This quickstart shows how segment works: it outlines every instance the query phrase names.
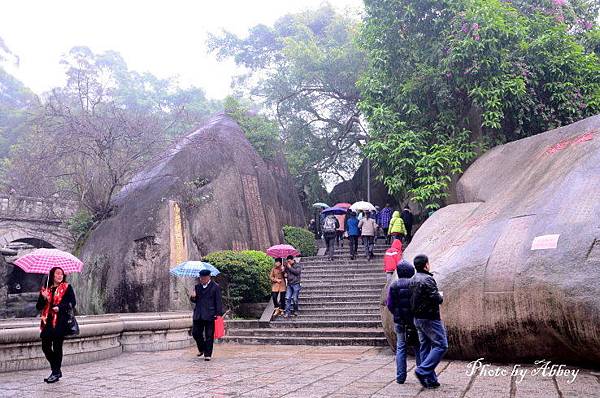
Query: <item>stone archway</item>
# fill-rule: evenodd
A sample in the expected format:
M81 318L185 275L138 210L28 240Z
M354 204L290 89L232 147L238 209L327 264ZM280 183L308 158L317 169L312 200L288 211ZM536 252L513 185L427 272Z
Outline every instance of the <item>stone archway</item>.
M44 276L39 274L30 274L26 273L18 267L14 266L13 262L17 257L26 254L31 251L38 248L56 248L52 244L42 239L36 238L21 238L8 243L7 248L17 251L17 256L7 258L7 274L6 283L9 294L15 294L37 292L42 282Z
M3 262L0 265L4 268L0 274L3 277L1 282L7 291L3 291L5 303L5 308L0 315L7 317L18 317L35 316L37 312L35 305L40 287L42 284L45 276L40 274L32 274L26 273L20 268L14 265L13 261L20 256L38 248L54 248L54 245L42 239L33 237L17 237L19 238L5 243Z

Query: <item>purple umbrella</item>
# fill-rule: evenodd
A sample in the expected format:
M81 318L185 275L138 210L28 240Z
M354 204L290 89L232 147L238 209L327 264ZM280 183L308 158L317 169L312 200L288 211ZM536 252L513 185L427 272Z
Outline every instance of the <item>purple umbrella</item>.
M331 214L336 215L343 215L347 214L347 209L346 209L339 207L331 207L324 209L322 212L322 214L329 215Z

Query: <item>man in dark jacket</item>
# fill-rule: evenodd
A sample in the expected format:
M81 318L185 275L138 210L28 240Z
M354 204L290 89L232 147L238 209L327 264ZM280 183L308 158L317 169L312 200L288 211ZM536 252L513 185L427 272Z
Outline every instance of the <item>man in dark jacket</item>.
M215 282L211 280L210 270L202 270L200 273L199 283L195 286L195 292L189 299L195 303L193 318L193 324L192 335L196 342L199 351L198 356L204 355L206 361L210 361L212 355L214 339L215 325L215 319L219 316L223 315L222 299L220 286Z
M409 281L409 287L411 294L411 307L414 317L414 322L419 335L420 345L420 355L421 363L416 367L415 374L424 388L435 388L439 386L435 369L448 349L447 334L440 317L439 305L443 302L442 294L438 290L437 285L430 271L428 258L424 255L417 255L414 260L414 264L417 274Z
M415 273L414 267L407 260L401 260L397 265L396 269L398 280L394 281L390 286L387 300L387 306L394 318L396 337L397 335L396 360L397 369L396 374L396 382L401 385L405 382L407 374L406 351L406 347L411 343L407 341L407 334L416 332L413 320L413 314L411 308L411 293L409 287L410 278L412 278ZM415 344L415 356L417 367L420 363L419 346L418 340Z
M293 256L289 255L286 262L285 269L285 275L287 279L286 302L284 318L288 318L291 313L296 317L299 309L299 295L301 288L301 265L296 263Z
M412 239L412 230L414 222L414 217L408 205L406 205L401 213L401 217L404 223L407 232L405 245L406 244L407 245Z

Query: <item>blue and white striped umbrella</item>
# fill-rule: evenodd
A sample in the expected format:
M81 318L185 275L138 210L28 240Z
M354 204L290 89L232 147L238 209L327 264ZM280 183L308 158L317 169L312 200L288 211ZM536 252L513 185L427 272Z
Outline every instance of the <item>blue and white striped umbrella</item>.
M211 276L217 276L220 272L217 268L210 264L205 262L199 261L186 261L171 269L170 268L170 273L175 276L184 277L198 277L201 270L207 270L211 271Z

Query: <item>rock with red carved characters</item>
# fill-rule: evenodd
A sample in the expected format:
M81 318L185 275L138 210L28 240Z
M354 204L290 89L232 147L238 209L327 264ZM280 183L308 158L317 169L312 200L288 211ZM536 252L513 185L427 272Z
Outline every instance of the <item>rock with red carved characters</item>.
M494 148L477 160L464 174L458 184L459 203L438 210L424 223L405 252L405 258L411 261L418 254L428 254L438 286L444 293L441 315L449 333L449 356L468 359L507 360L549 359L598 365L600 359L600 115L567 126ZM382 310L384 325L391 344L395 343L392 320L387 310Z

